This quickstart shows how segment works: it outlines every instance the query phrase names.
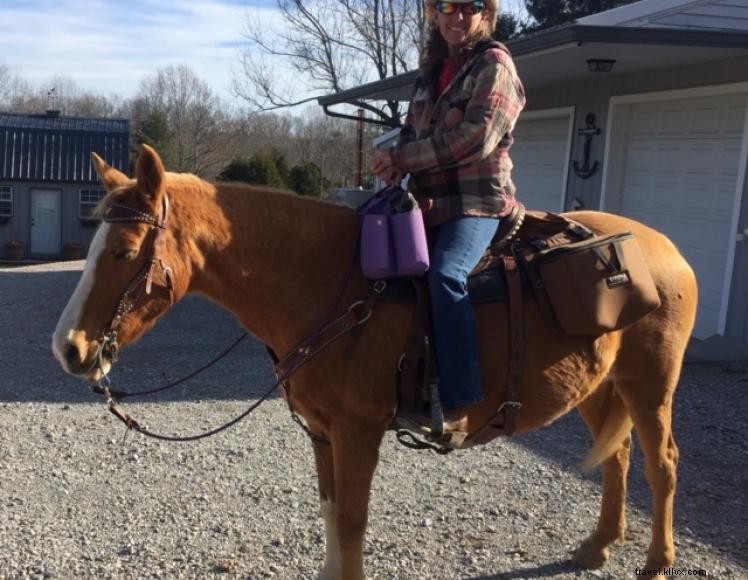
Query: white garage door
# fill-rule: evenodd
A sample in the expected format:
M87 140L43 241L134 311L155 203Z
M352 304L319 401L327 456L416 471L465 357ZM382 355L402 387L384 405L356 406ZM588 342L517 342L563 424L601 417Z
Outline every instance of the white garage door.
M512 177L517 189L517 196L528 209L555 211L564 210L564 203L569 155L571 123L571 111L567 111L550 116L546 113L541 117L533 117L534 112L522 115L513 133L515 140L510 152L514 166Z
M702 339L719 332L721 308L727 292L726 275L730 270L733 215L736 199L741 156L746 109L747 94L640 103L629 105L623 169L620 213L643 222L666 234L680 249L696 272L699 285L700 303L694 336Z

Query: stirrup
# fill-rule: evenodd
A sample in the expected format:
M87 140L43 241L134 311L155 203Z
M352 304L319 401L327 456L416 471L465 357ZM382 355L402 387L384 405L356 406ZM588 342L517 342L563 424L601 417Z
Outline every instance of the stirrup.
M439 447L447 447L453 449L463 449L469 447L465 442L469 434L464 431L444 431L442 423L441 428L441 434L436 435L430 426L421 421L417 418L407 414L402 414L395 417L391 428L398 432L405 431L423 437L427 441Z
M438 390L438 380L428 384L430 403L429 415L403 413L397 415L392 423L395 429L408 431L422 436L429 442L443 448L462 449L467 436L467 432L455 430L445 430L444 414Z

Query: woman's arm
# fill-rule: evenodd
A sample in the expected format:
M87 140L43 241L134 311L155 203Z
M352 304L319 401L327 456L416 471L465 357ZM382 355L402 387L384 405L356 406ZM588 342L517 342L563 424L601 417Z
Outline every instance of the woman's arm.
M497 49L485 52L483 58L490 58L479 73L472 93L466 107L463 120L457 127L444 133L425 139L404 143L393 150L393 162L404 172L427 172L431 170L466 165L486 157L493 152L505 134L513 128L525 101L523 92L518 88L515 75L502 61Z

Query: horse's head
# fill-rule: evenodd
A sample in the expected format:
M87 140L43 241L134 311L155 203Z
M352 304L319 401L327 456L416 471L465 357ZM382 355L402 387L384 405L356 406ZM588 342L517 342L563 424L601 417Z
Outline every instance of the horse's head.
M93 381L108 372L119 348L138 339L168 310L174 299L174 269L179 267L173 235L169 230L169 201L165 187L165 172L160 156L151 148L145 145L137 164L136 179L129 178L93 154L92 159L101 180L108 192L100 207L102 222L92 241L82 276L57 325L53 338L53 353L66 371Z

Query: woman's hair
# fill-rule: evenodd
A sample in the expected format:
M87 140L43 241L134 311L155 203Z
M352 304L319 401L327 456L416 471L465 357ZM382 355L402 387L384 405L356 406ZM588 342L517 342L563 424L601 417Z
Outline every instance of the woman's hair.
M426 15L428 23L428 29L423 52L421 57L420 68L424 77L429 78L438 68L449 53L448 46L440 32L437 23L437 14L436 5L438 0L426 0ZM481 18L481 24L474 37L469 38L462 50L463 54L469 53L479 41L491 38L495 28L499 10L499 0L484 0L484 7L480 14Z

